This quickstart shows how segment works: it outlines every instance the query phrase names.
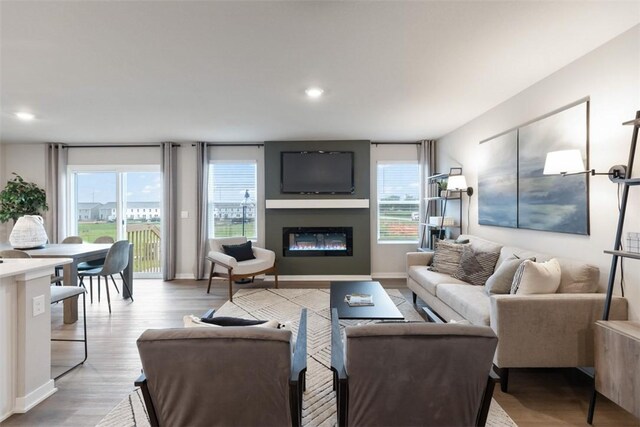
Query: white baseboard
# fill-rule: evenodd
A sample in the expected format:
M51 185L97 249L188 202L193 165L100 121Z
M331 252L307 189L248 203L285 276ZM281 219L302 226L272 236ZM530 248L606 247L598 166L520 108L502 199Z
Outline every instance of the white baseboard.
M183 279L190 280L188 279L195 280L195 277L193 273L178 273L180 274L176 274L175 279L179 279L179 280ZM208 275L206 275L205 279L208 279Z
M368 281L372 280L370 275L278 275L278 280L281 281ZM266 276L264 281L274 281L274 276Z
M56 392L54 380L51 379L30 393L23 397L17 397L15 401L14 413L25 413L38 404Z

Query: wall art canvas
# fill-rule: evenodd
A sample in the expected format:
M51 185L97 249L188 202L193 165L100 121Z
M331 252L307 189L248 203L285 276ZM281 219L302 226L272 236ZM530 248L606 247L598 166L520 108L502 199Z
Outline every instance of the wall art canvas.
M478 216L479 224L517 228L518 164L518 141L517 130L514 130L481 143L479 149L478 192Z
M586 166L588 142L588 103L584 102L519 128L519 156L518 228L588 235L589 231L588 198L588 181L587 174L568 176L543 175L546 154L551 151L574 149L580 149Z

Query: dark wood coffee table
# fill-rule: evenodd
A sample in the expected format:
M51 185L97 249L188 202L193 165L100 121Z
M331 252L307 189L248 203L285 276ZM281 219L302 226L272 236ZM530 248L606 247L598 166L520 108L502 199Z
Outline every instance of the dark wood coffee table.
M379 282L373 281L331 281L331 288L330 305L331 309L336 308L338 312L339 319L367 319L390 320L404 320L403 316ZM374 306L366 306L350 307L344 300L346 295L355 293L371 294L373 297Z

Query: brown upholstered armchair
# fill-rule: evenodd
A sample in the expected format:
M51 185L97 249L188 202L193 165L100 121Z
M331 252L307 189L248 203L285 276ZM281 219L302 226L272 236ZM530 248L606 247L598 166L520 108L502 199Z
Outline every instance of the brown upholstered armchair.
M347 327L345 331L346 352L343 345L337 312L335 308L332 313L332 367L337 398L338 426L465 426L485 424L497 376L491 372L493 357L498 340L490 327L455 324L409 323L386 323Z
M146 330L137 341L144 374L134 383L141 388L152 426L297 426L301 425L302 397L305 385L306 359L306 309L302 309L298 332L294 349L292 343L292 334L290 330L256 327L223 327Z

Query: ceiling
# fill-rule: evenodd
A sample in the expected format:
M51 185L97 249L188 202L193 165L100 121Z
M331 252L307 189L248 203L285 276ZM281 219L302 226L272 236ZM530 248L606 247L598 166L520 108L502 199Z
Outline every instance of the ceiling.
M379 141L409 141L442 136L601 45L640 22L640 2L586 1L457 1L443 2L257 1L1 1L0 6L0 82L0 142L133 143L167 141L249 141L315 139L369 139ZM325 88L325 95L315 102L307 99L303 90L312 84ZM20 122L13 113L27 110L37 115L33 122Z

